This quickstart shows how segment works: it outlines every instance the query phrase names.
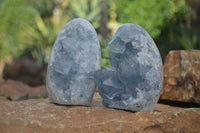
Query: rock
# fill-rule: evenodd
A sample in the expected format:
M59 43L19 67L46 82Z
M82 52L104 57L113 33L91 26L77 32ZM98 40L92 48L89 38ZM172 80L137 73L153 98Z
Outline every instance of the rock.
M181 50L179 51L170 51L170 52L167 56L164 65L164 83L160 98L160 100L178 101L180 102L195 103L200 104L200 50Z
M46 68L45 68L37 62L28 58L19 58L9 61L8 60L4 66L3 73L3 78L5 79L9 79L21 81L31 86L38 86L44 84L44 81L46 73Z
M100 69L101 65L101 52L99 43L96 32L91 24L87 21L83 19L78 18L71 21L67 24L65 26L60 33L57 38L55 42L52 50L48 68L47 77L47 84L46 84L50 101L54 103L66 105L83 105L87 106L90 105L96 86L94 80L94 72Z
M154 112L140 112L134 113L120 110L116 110L103 107L100 100L100 96L98 94L94 94L94 100L95 106L90 107L76 106L58 106L54 104L50 104L48 99L41 99L27 100L19 102L0 102L0 131L3 133L24 132L51 133L59 132L60 133L89 133L97 132L110 133L125 133L123 132L132 133L173 133L199 133L200 129L200 108L181 108L158 104L156 107Z
M107 107L127 110L134 111L153 111L154 108L159 98L161 89L162 89L163 75L162 61L158 50L154 42L147 32L142 28L135 24L123 24L117 31L113 39L109 45L112 52L110 56L110 61L113 66L99 71L96 74L96 81L98 85L99 92L103 99L103 104Z
M0 96L0 101L9 101L9 99L5 96Z
M0 96L4 96L10 99L11 100L16 100L23 97L25 99L26 99L31 96L41 95L42 94L46 93L46 88L43 86L34 87L34 88L27 85L21 82L12 80L6 80L0 79Z

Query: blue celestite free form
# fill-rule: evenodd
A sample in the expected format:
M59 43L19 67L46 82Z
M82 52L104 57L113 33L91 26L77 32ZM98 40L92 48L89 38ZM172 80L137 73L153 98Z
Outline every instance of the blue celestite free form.
M95 78L98 88L100 94L103 99L104 106L112 108L128 110L133 111L141 111L146 112L153 111L157 102L159 98L163 83L163 65L160 54L153 40L147 32L141 27L135 24L123 24L117 31L114 37L109 44L110 50L111 50L110 61L113 67L106 68L97 72Z
M86 20L79 18L78 19L74 19L67 24L65 26L60 33L57 38L52 49L52 50L48 66L47 75L47 79L46 77L47 82L46 84L49 98L51 102L59 104L68 105L83 105L87 106L90 105L95 89L96 85L94 79L94 73L101 68L101 52L99 43L96 32L92 25Z

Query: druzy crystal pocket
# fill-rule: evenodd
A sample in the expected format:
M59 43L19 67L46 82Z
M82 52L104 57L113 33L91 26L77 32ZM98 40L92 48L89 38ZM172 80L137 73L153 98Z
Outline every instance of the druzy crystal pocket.
M103 104L107 107L127 110L134 111L153 111L157 102L159 98L162 87L163 81L163 66L160 54L153 40L147 32L141 27L135 24L123 24L117 31L114 37L109 44L110 50L111 50L110 61L113 67L106 68L97 72L96 75L96 80L98 87L99 92L103 100Z

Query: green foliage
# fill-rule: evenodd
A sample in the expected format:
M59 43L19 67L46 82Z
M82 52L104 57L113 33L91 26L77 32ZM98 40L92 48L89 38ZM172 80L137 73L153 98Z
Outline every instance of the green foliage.
M57 5L52 2L47 1L43 0L34 2L35 1L15 0L16 1L10 0L5 0L2 7L0 11L0 17L1 21L0 30L1 39L0 42L0 56L2 60L9 56L13 57L23 55L28 55L42 64L46 64L48 61L48 56L46 56L50 54L51 47L56 37L64 25L69 21L69 17L66 15L64 15L64 8L58 4ZM54 5L56 6L56 11L58 11L57 15L53 15Z
M156 43L159 44L158 46L161 53L164 57L170 50L189 49L200 49L200 33L198 23L199 25L198 21L196 20L197 22L192 22L195 20L192 20L192 13L196 12L194 10L192 11L191 7L183 0L181 1L176 1L176 3L174 3L174 7L176 7L176 12L173 16L169 22L165 27L161 29L161 35L156 38L155 39ZM186 8L180 8L184 6Z
M5 0L1 7L0 14L1 25L0 26L0 37L1 35L0 42L0 58L2 61L6 57L10 55L12 56L16 56L20 53L21 53L25 45L23 45L24 42L27 38L24 37L25 34L28 34L21 31L27 31L26 26L26 25L30 25L33 27L37 25L35 25L34 16L39 13L34 9L32 7L28 7L26 6L24 1L22 0Z
M150 35L154 38L159 36L163 27L168 24L169 20L173 17L173 15L181 10L182 12L186 12L184 11L187 10L187 6L186 5L185 0L180 0L176 2L177 1L171 0L149 0L151 1L143 0L117 0L118 12L119 18L119 22L124 23L133 23L137 24L141 26L150 33Z
M91 22L94 27L97 28L100 26L100 13L101 9L99 5L100 5L100 1L98 0L71 0L69 3L71 8L72 8L75 17L78 17L86 19Z
M200 46L198 43L200 42L199 37L200 37L197 32L196 34L195 31L196 30L190 31L186 31L186 32L182 29L180 30L181 34L181 35L178 40L179 44L185 49L194 49L198 47L196 46Z
M39 11L41 12L35 16L35 19L36 27L33 28L31 25L26 26L28 30L29 28L30 34L27 36L31 39L30 43L32 43L31 47L27 47L27 50L31 52L29 53L32 57L32 58L36 60L41 64L45 64L48 62L51 49L52 46L56 38L60 31L64 26L70 19L64 12L66 7L68 6L68 4L62 3L55 3L51 1L48 1L43 0L34 2L32 3L33 7Z
M169 22L171 23L165 27L162 31L159 37L155 39L156 43L161 45L158 46L161 53L164 57L170 50L189 49L200 49L200 32L194 25L189 27L187 25L184 21L185 21L183 16L181 19L182 20L173 21Z
M53 14L53 10L56 4L56 3L55 1L51 1L39 0L38 1L34 0L27 0L26 3L32 7L33 7L39 12L41 17L44 18L51 18Z
M102 57L101 66L102 69L108 67L112 66L111 65L109 59L111 52L108 45L101 44L100 47L101 45L101 53Z
M60 31L69 20L75 17L80 17L84 18L88 20L97 28L99 27L100 18L99 13L100 15L100 8L98 0L94 0L90 1L82 0L71 1L67 0L57 1L59 0L50 1L42 0L38 1L30 0L27 1L23 0L5 0L1 8L0 13L0 19L2 24L0 26L0 33L1 37L0 42L0 57L2 61L9 56L13 57L20 56L28 56L36 60L41 64L45 64L48 62L48 58L50 54L51 47Z
M42 0L37 1L33 0L0 0L0 18L1 22L0 27L0 60L2 61L8 57L29 56L44 65L48 62L48 58L50 54L51 49L56 37L67 22L74 18L79 17L89 20L98 32L101 24L101 1L97 0L54 0L50 1ZM141 26L150 33L156 42L162 55L166 55L170 49L189 49L200 48L200 32L198 26L192 23L189 16L191 15L192 11L186 0L114 0L108 0L109 8L109 22L107 25L111 32L111 38L119 26L124 23L135 23ZM101 44L102 56L102 68L111 66L109 59L110 51L108 46ZM100 39L102 44L105 40Z

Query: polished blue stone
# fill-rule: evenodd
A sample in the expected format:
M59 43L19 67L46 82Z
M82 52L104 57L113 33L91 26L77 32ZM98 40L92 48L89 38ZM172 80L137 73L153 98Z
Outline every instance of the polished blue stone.
M109 44L110 50L111 50L110 61L113 67L106 68L97 72L95 76L96 81L98 88L100 94L103 99L103 104L107 107L126 110L135 111L141 111L146 112L153 111L157 102L159 98L163 83L163 65L160 54L153 40L147 32L141 27L135 24L123 24L117 31L114 37Z
M57 38L52 49L50 60L48 65L47 76L46 80L48 80L46 84L49 98L52 103L67 105L83 105L87 106L90 105L96 86L94 79L94 73L101 68L101 52L99 43L96 32L92 25L86 20L79 18L71 21L67 24L65 26L60 33Z

